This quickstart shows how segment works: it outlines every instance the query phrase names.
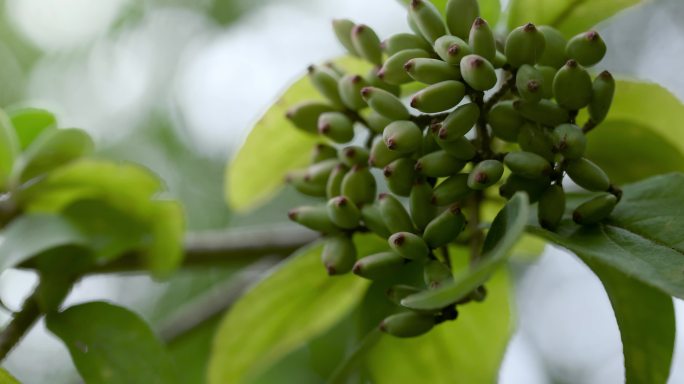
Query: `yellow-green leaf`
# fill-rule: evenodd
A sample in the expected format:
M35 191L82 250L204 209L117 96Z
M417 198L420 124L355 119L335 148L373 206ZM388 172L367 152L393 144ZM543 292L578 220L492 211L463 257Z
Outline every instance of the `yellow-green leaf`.
M302 249L282 264L279 268L240 299L226 315L218 329L209 366L209 384L237 383L246 383L278 360L329 328L345 315L357 304L368 285L366 281L353 275L329 277L321 263L320 256L322 245L315 244ZM375 237L363 236L361 242L357 242L360 254L366 254L379 247L386 247L386 243Z
M591 28L595 25L622 10L641 2L642 0L526 0L511 0L508 13L508 28L512 29L529 22L541 25L550 25L555 27L567 36L572 36Z
M285 175L292 170L304 166L308 163L311 151L317 141L317 137L303 132L294 127L285 117L286 111L299 102L310 100L323 100L304 75L289 87L257 122L234 158L230 161L226 170L225 189L226 198L229 205L236 210L245 211L265 202L276 193L283 184ZM366 63L351 57L334 60L340 66L350 72L365 75L369 67Z
M372 348L366 357L366 365L375 384L410 384L419 383L442 384L465 383L494 383L513 328L511 309L511 288L507 270L502 267L487 284L488 296L484 302L459 306L459 317L454 321L438 325L424 336L411 339L400 339L389 336L383 336L376 346Z
M3 191L6 187L16 158L20 150L19 143L14 129L9 118L4 111L0 110L0 191Z

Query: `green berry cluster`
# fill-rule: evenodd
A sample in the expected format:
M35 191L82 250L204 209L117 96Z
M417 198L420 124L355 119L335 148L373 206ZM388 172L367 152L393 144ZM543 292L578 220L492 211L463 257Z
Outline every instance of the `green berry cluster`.
M583 189L601 193L579 206L571 217L581 225L597 223L609 215L619 200L620 192L598 166L585 158L586 134L607 116L616 83L607 71L592 79L586 68L599 63L607 48L598 33L590 30L567 41L556 29L529 23L510 32L503 43L497 41L489 24L480 17L477 0L449 0L445 19L429 0L411 0L408 21L413 33L399 33L382 42L370 27L347 20L335 20L332 25L341 44L352 54L374 65L367 75L347 73L332 64L309 66L309 79L327 101L301 103L288 110L287 117L297 127L323 139L314 150L311 167L290 173L287 180L303 194L327 199L328 203L291 209L289 218L326 236L322 262L330 275L352 272L369 280L383 280L397 275L407 265L422 272L425 287L399 283L388 290L388 298L396 303L423 289L434 289L452 278L452 269L446 247L452 243L464 242L484 236L478 224L479 204L496 185L501 196L508 199L519 191L527 192L532 203L538 202L539 225L550 230L557 228L567 208L562 182L565 174ZM385 319L379 328L395 336L410 337L423 334L439 323L457 318L456 306L485 299L486 290L480 286L465 299L434 312L402 311ZM386 252L359 256L351 237L355 232L371 232L387 239L389 247ZM588 108L589 119L582 129L575 123L581 108ZM401 86L424 84L404 102ZM383 177L388 193L379 193L377 181ZM475 210L475 224L465 213Z

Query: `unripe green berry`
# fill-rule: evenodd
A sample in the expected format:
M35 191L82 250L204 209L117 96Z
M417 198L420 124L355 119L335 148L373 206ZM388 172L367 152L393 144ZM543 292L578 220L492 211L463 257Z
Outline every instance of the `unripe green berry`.
M330 276L345 274L351 271L356 261L356 248L351 238L345 235L338 235L336 236L332 236L325 239L324 246L321 257L326 270Z
M498 69L503 67L507 65L507 59L504 53L497 51L494 58L491 62L494 67L494 68Z
M344 47L349 53L355 56L360 56L353 44L351 34L352 36L352 31L355 25L351 20L345 19L335 19L332 23L334 32L338 40Z
M588 105L591 101L593 92L591 79L587 71L574 60L569 60L566 64L558 70L554 78L553 87L554 97L559 105L569 110L578 110Z
M453 141L445 141L437 138L437 144L445 151L451 156L458 160L465 161L471 160L476 154L477 150L473 144L466 138L463 136L458 139Z
M568 111L552 101L543 99L535 104L524 100L517 100L513 102L513 106L520 115L525 118L548 127L554 127L568 121L569 117Z
M502 140L510 142L516 142L519 134L520 128L524 123L524 119L520 115L513 106L513 101L501 101L494 106L488 113L488 122L494 135Z
M510 65L517 68L525 64L534 65L542 56L545 49L545 37L531 22L512 31L508 35L505 45L505 54Z
M396 151L390 150L386 145L382 137L377 137L374 141L372 145L370 153L368 162L371 167L379 168L383 168L392 162L400 158L402 154Z
M546 189L550 186L550 179L546 177L535 179L531 179L525 178L516 174L511 174L499 189L499 194L503 197L510 199L516 192L523 191L527 193L531 203L537 202Z
M541 72L533 66L524 63L518 70L516 77L516 87L520 97L530 102L538 102L543 98L544 90L547 86L544 78ZM549 89L552 84L548 84Z
M545 39L545 46L544 51L538 61L540 65L553 67L553 68L557 69L563 66L567 62L566 49L567 41L563 35L555 28L548 26L541 26L537 28L543 35Z
M378 205L386 226L392 233L403 232L414 232L414 229L412 221L408 213L402 204L394 197L388 194L381 194L378 199Z
M506 155L504 159L504 164L514 173L526 178L534 179L550 175L552 168L551 164L544 158L532 152L527 152L522 151L518 152L512 152Z
M607 46L597 31L589 31L575 36L568 41L566 48L566 53L569 58L573 59L583 66L588 67L595 65L605 56Z
M432 177L436 178L449 176L459 172L464 167L466 163L455 158L450 155L444 150L429 153L423 156L416 161L415 166L416 171L427 177Z
M346 114L339 112L325 112L320 115L318 122L318 132L322 135L337 143L345 143L351 141L354 136L354 131L353 122Z
M588 107L589 116L594 123L599 123L603 121L607 115L611 106L615 90L615 81L611 74L607 71L605 71L600 73L594 81L592 87L593 92L592 99Z
M338 82L340 98L346 107L353 110L359 110L367 106L361 95L361 90L369 85L360 75L344 75Z
M482 57L491 62L495 59L496 53L496 44L494 35L489 25L484 19L477 17L472 24L469 35L469 44L473 51L473 53Z
M542 77L544 86L542 88L542 97L545 99L549 99L553 98L553 80L557 72L556 68L548 66L537 65L536 68L540 73Z
M446 245L456 240L456 239L465 227L466 221L465 217L457 205L454 205L448 208L429 223L425 229L423 236L423 238L430 248L435 249Z
M311 162L316 163L325 160L337 158L337 150L333 147L326 144L321 143L317 143L312 150L311 155Z
M562 154L565 159L576 159L583 156L586 148L586 137L580 128L573 124L561 124L554 129L553 134L554 145L558 152Z
M426 182L419 180L412 187L409 197L409 205L412 221L419 230L423 230L436 215L437 213L437 206L433 202L433 188Z
M368 203L372 203L376 194L376 186L375 179L369 170L367 166L356 165L344 176L341 186L341 194L347 197L358 206Z
M410 33L399 33L389 37L389 38L382 42L382 46L387 55L391 56L401 51L412 49L420 49L428 52L432 50L432 46L423 38Z
M338 74L328 67L312 65L308 67L308 74L313 86L325 97L335 106L339 107L343 106L343 104L339 94L339 88L338 84L339 78Z
M349 147L342 148L339 152L339 159L345 164L351 167L357 165L365 166L369 164L369 151L365 147L357 146L347 146Z
M303 206L290 210L288 214L289 219L312 230L325 233L337 233L339 230L330 219L325 205L319 206Z
M426 333L434 327L435 323L434 317L432 315L416 313L417 312L404 312L392 315L384 319L378 327L381 331L396 337L405 338L416 337Z
M391 251L387 251L370 255L359 259L354 265L352 269L352 272L357 275L372 280L381 280L392 276L399 272L401 266L406 263L406 259L395 252Z
M445 35L436 40L434 46L435 51L442 60L453 66L460 66L461 59L473 52L467 43L461 39L455 36Z
M365 205L361 210L361 216L364 226L377 235L384 238L388 238L392 233L388 229L383 218L379 208L376 204L371 205Z
M419 127L414 123L410 121L400 121L395 121L388 125L383 132L383 139L387 147L391 150L403 154L409 154L417 151L421 148L422 142L422 133Z
M307 168L307 172L305 178L313 182L325 184L327 181L331 173L339 163L336 159L329 159L313 164Z
M446 34L446 27L441 15L435 6L430 1L424 0L411 0L409 7L409 16L414 22L421 34L428 42L433 43L438 38Z
M566 167L566 171L569 177L578 185L586 190L599 192L600 191L607 191L610 186L610 180L607 174L597 165L585 158L579 158L567 162Z
M417 58L408 61L405 65L404 68L408 74L413 80L426 84L433 84L448 80L457 80L461 77L459 68L451 65L441 60L429 58Z
M330 199L341 194L341 185L344 178L346 174L349 170L344 164L338 164L331 172L326 184L326 197Z
M373 133L380 134L383 132L385 127L390 124L393 120L387 118L383 116L372 110L368 114L365 119L368 124L368 127Z
M534 124L525 123L520 129L520 132L518 138L518 143L521 149L525 151L534 153L542 157L551 163L555 159L553 139L547 129Z
M475 90L482 91L488 90L494 87L497 82L497 78L495 70L493 66L489 61L482 57L474 54L465 56L461 61L460 64L461 75L466 83Z
M358 227L361 216L359 210L354 203L344 196L338 196L332 198L328 201L327 208L330 219L337 226L344 229L353 229Z
M389 84L399 85L411 82L412 78L407 72L405 66L411 59L420 58L429 58L431 54L421 49L408 49L396 53L387 59L378 73L378 75L381 79Z
M423 270L423 275L424 281L426 285L429 289L434 289L440 287L443 283L448 281L453 280L452 272L450 268L442 262L435 260L430 260L424 265Z
M476 103L468 103L458 107L453 111L440 123L433 126L439 138L444 141L457 141L470 131L480 117L480 110Z
M586 225L595 224L607 218L613 211L618 201L616 197L609 193L603 193L585 202L576 208L573 213L573 219L577 224Z
M470 173L468 179L468 185L471 189L478 190L483 190L492 185L496 184L501 179L504 170L503 165L499 160L488 159L477 164Z
M565 195L562 186L554 184L545 190L539 199L538 210L538 220L540 225L547 230L554 231L558 226L565 211Z
M369 71L366 77L366 81L370 84L371 87L379 88L384 90L396 96L400 95L401 90L399 86L389 84L382 80L378 75L379 71L380 71L380 67L372 67Z
M313 101L308 101L297 104L289 109L286 114L286 117L293 125L299 129L309 133L317 133L318 129L318 120L321 114L336 110L331 106L324 103Z
M313 181L306 170L290 171L284 180L290 184L299 192L305 195L316 197L323 197L326 193L326 187L325 183L318 181Z
M379 88L373 87L367 87L362 89L361 94L364 99L373 110L384 117L393 120L406 120L410 118L410 114L399 98L389 92Z
M469 196L472 192L468 185L469 174L457 174L446 179L436 186L433 192L432 203L438 206L450 205L462 200Z
M415 260L423 260L427 259L429 252L428 246L420 236L409 232L398 232L389 237L388 242L391 248L397 253L406 259Z
M561 185L553 185L548 188L540 198L538 212L538 219L541 226L546 229L553 231L557 228L565 211L566 203L565 194Z
M365 25L360 24L353 27L351 35L352 42L355 49L362 58L373 64L378 66L382 65L382 52L380 40L374 30Z
M454 35L464 39L467 39L472 25L477 17L480 16L479 11L479 5L477 0L448 0L446 8L446 22L449 32Z
M454 107L462 100L465 94L465 86L461 82L454 80L450 80L430 85L413 96L410 106L424 113L436 113L444 111Z
M383 174L384 174L388 189L393 193L399 196L409 196L415 179L416 173L415 168L416 164L415 161L409 158L400 158L387 165L383 170Z

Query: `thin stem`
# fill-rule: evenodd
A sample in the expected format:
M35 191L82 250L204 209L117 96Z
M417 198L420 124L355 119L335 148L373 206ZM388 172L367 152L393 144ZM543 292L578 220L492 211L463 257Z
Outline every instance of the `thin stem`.
M207 322L221 315L237 301L254 283L259 281L261 276L278 263L279 259L274 257L260 260L241 271L238 275L224 283L216 286L206 293L188 304L183 306L160 325L159 337L167 343L175 341Z
M411 116L411 120L415 123L420 127L425 127L431 125L435 121L443 121L447 117L449 113L440 113L438 114L423 114L416 116Z
M480 259L482 247L484 243L484 233L480 226L481 205L484 199L484 193L481 191L476 191L470 201L469 205L470 209L468 213L468 226L470 233L470 237L469 242L470 248L471 264Z
M504 83L496 92L489 97L489 98L483 105L482 111L486 116L486 113L512 89L515 85L516 78L514 73L509 72L507 80Z
M287 226L289 227L275 227L268 229L250 229L197 233L191 233L187 235L184 243L185 255L181 268L213 267L223 265L245 265L263 258L274 257L282 260L301 247L317 239L320 235L307 229ZM139 252L130 252L117 260L89 271L88 274L118 273L126 272L139 273L146 273L146 266ZM31 260L20 265L20 268L29 269L35 269L35 265Z
M4 360L9 353L19 342L38 320L42 314L38 302L38 287L24 302L20 311L15 313L11 321L0 334L0 363Z

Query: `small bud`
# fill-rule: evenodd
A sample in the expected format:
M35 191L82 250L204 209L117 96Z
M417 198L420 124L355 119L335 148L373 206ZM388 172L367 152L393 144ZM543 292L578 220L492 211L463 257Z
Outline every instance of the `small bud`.
M423 238L430 248L435 249L446 245L454 241L463 230L465 228L466 218L458 207L458 205L453 205L439 215L428 224L424 232Z
M400 158L387 165L383 170L383 174L384 174L388 189L393 193L399 196L409 196L415 179L415 168L416 164L415 161L409 158Z
M547 230L554 231L558 226L565 211L565 194L561 185L552 185L544 191L539 200L538 209L538 220L540 225Z
M500 161L494 160L484 160L475 166L469 175L468 181L468 185L471 189L478 190L483 190L499 181L503 174L503 165Z
M525 64L534 65L541 57L545 49L545 37L531 22L525 25L517 28L510 32L506 40L505 47L505 54L510 65L517 68Z
M340 112L325 112L320 115L318 122L318 132L322 135L338 143L345 143L351 141L354 136L354 129L352 120L344 114Z
M325 239L324 246L321 256L324 265L329 275L338 275L345 274L351 271L356 261L356 248L351 238L345 235L337 235Z
M589 67L599 63L605 55L607 49L605 43L597 31L590 31L579 34L570 39L565 47L565 51L568 57L573 59L585 67Z
M557 69L563 66L567 60L566 51L567 40L564 37L559 31L552 27L548 26L541 26L537 28L543 35L545 39L545 46L544 51L538 61L539 65L548 66Z
M472 53L472 50L466 42L458 37L449 35L445 35L437 39L434 44L435 51L441 59L450 65L455 66L459 66L462 58Z
M495 136L503 140L510 142L516 142L522 125L524 124L524 120L516 110L514 109L512 101L501 101L494 106L489 112L488 117L488 122Z
M399 272L400 268L407 261L402 256L392 251L388 251L374 254L361 258L355 263L352 269L352 272L357 275L372 280L380 280L394 275Z
M448 0L446 8L446 22L450 33L463 39L467 39L472 25L477 17L480 16L478 0Z
M388 194L381 194L378 199L379 208L386 226L392 233L403 232L414 232L414 226L408 213L402 204L394 197Z
M495 70L491 63L483 57L472 54L462 58L460 65L461 74L465 82L475 90L484 91L488 90L494 87L497 82L497 78Z
M565 159L576 159L582 157L586 148L586 137L580 128L573 124L561 124L554 129L553 134L554 145L557 151L562 154Z
M332 222L339 227L345 229L353 229L358 227L361 216L359 210L354 203L344 196L338 196L329 200L327 207L328 214Z
M430 1L422 0L411 0L409 7L409 16L413 21L422 35L428 42L433 43L438 38L446 34L446 27L440 13L434 5Z
M427 182L421 181L417 181L413 186L409 196L409 204L411 217L416 227L420 230L422 230L433 220L437 213L437 207L433 202L433 189Z
M365 25L360 24L353 27L351 37L352 42L355 49L362 58L375 65L380 66L382 63L382 51L380 41L374 30Z
M577 207L573 213L573 219L577 224L586 225L595 224L607 218L613 211L617 203L617 198L612 194L608 193L604 193L589 200Z
M519 151L507 154L504 159L504 164L514 173L526 178L533 179L551 175L552 167L551 163L541 156L531 152Z
M574 60L568 60L564 66L559 69L554 78L553 85L553 91L555 99L560 106L570 110L578 110L588 105L592 98L593 91L591 78L587 71Z
M318 102L309 101L300 103L290 108L286 113L286 117L293 125L299 129L309 133L318 133L318 120L321 114L328 112L334 111L334 108L330 105Z
M592 85L592 90L593 92L592 99L588 107L588 111L591 119L594 123L599 123L603 121L607 115L611 106L615 90L615 81L611 74L607 71L604 71L597 76Z
M426 113L436 113L444 111L454 107L462 100L465 94L465 86L461 82L453 80L449 80L431 85L420 91L411 99L411 107Z
M395 121L388 125L383 132L383 139L387 147L391 150L403 154L409 154L417 151L420 149L422 142L422 133L419 127L414 123L410 121L403 121Z
M468 184L469 174L457 174L446 179L435 187L432 199L433 204L440 206L450 205L458 202L466 198L472 193L472 189L469 188Z
M568 162L566 166L566 171L569 177L578 185L586 190L599 192L600 191L607 191L610 186L610 180L607 174L597 165L585 158L579 158Z
M427 259L429 250L424 240L419 236L409 232L400 232L394 234L389 237L388 242L391 248L397 253L406 259L415 260L422 260Z
M362 89L361 94L363 98L374 111L388 119L393 120L406 120L410 118L410 114L399 98L389 92L379 88L373 87L367 87Z

